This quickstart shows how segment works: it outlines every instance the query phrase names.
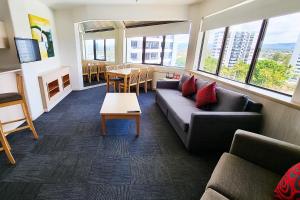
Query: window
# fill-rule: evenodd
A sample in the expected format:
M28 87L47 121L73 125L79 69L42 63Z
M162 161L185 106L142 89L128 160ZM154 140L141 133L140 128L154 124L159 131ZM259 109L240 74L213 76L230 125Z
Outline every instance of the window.
M95 59L98 60L105 60L105 41L103 40L95 40L95 50L96 52L95 56L96 54Z
M93 60L94 58L94 41L92 40L85 40L85 58L88 60Z
M221 50L224 36L225 28L220 28L218 29L210 30L206 32L205 33L202 43L202 53L200 61L200 66L202 66L198 69L211 73L216 73L216 71L218 67L218 62L221 54Z
M85 59L90 60L98 60L114 62L115 60L115 39L100 39L96 40L86 40L84 41L85 45Z
M115 62L115 39L106 39L106 60L111 62Z
M184 67L186 62L188 44L189 42L189 34L178 34L176 35L157 36L137 37L133 37L127 38L127 62L135 63L152 64L168 66L180 67Z
M162 59L161 58L162 50L163 36L152 36L144 38L146 42L145 49L145 55L147 55L149 52L149 56L146 56L145 57L144 63L151 64L161 64Z
M261 87L289 94L293 94L299 77L300 71L300 64L299 60L300 56L300 28L299 23L300 17L300 13L296 13L298 14L293 14L279 17L271 18L268 23L268 24L259 55L258 59L256 63L250 83Z
M251 63L258 38L262 23L262 20L253 22L237 25L229 27L229 29L226 40L220 72L220 76L241 82L245 81Z
M131 38L127 38L127 54L126 59L127 57L127 62L132 63L142 63L143 45L143 37L129 37Z
M184 67L186 63L187 52L189 40L189 34L180 34L176 35L167 35L165 39L165 45L164 54L163 65L169 66Z
M300 28L297 24L300 20L300 13L293 14L247 23L219 29L210 30L205 32L202 44L198 70L209 72L227 78L280 93L288 95L293 94L300 76ZM224 41L224 36L227 39Z

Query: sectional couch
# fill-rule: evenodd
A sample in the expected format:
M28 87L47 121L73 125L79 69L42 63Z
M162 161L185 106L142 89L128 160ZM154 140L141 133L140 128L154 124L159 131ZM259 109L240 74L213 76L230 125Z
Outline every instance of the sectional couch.
M263 117L260 112L262 108L262 104L254 102L244 95L236 92L219 87L216 88L218 103L214 105L208 106L202 109L198 109L195 105L195 95L189 98L183 97L181 91L183 82L190 77L187 75L183 75L180 81L158 81L156 89L156 102L175 130L185 146L189 151L196 152L211 150L215 150L228 151L234 134L237 129L241 129L259 133L261 126ZM208 82L200 79L196 82L198 90L207 84Z
M274 190L281 178L289 168L300 161L300 147L292 144L274 139L264 136L249 132L238 130L234 137L231 148L229 153L224 153L216 166L206 187L206 190L200 200L227 200L231 199L252 200L270 200L274 199Z

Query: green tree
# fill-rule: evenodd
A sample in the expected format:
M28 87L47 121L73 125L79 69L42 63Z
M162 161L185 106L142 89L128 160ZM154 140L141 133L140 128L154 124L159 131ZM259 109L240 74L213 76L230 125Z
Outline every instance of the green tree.
M272 60L279 62L281 64L288 66L291 58L291 54L287 54L279 52L275 52L272 56Z
M205 58L203 70L211 73L215 73L216 72L217 64L218 66L218 61L217 59L210 56L209 56Z
M234 66L230 67L225 67L225 66L221 68L221 76L238 81L243 82L245 81L249 68L249 64L247 64L244 62L240 60Z
M283 85L284 87L286 81L292 77L292 73L293 69L291 65L287 65L281 64L273 60L269 60L265 59L266 60L259 60L256 64L256 65L252 79L252 83L259 86L275 89L276 88L283 88Z

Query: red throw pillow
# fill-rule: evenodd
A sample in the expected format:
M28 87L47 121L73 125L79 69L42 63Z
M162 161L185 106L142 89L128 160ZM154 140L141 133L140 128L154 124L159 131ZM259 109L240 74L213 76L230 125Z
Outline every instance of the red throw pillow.
M196 92L196 80L193 75L192 77L184 82L182 86L182 94L184 97L191 96Z
M274 191L274 199L281 200L295 200L300 199L300 163L297 163L297 164L291 167L285 174L281 179Z
M207 105L216 103L217 102L216 91L216 82L214 82L198 90L196 96L196 107L200 108Z

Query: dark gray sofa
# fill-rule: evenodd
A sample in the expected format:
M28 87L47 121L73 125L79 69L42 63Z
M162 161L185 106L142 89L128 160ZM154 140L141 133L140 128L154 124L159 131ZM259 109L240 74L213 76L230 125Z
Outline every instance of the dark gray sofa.
M224 153L221 157L206 187L206 190L201 199L202 200L223 200L227 199L254 200L272 200L274 196L273 192L282 177L289 168L300 161L300 147L292 144L274 139L264 136L249 132L238 130L234 137L231 148L229 153Z
M216 90L218 102L216 105L210 106L202 110L198 109L195 105L195 97L187 98L182 96L181 89L182 83L190 76L184 75L180 81L158 81L156 91L156 101L159 106L177 133L188 150L194 152L200 152L204 150L223 150L228 151L234 134L237 129L241 129L259 133L262 122L262 115L260 112L262 108L261 104L253 102L245 95L218 87ZM197 81L197 88L200 88L207 84L207 82L199 79Z

